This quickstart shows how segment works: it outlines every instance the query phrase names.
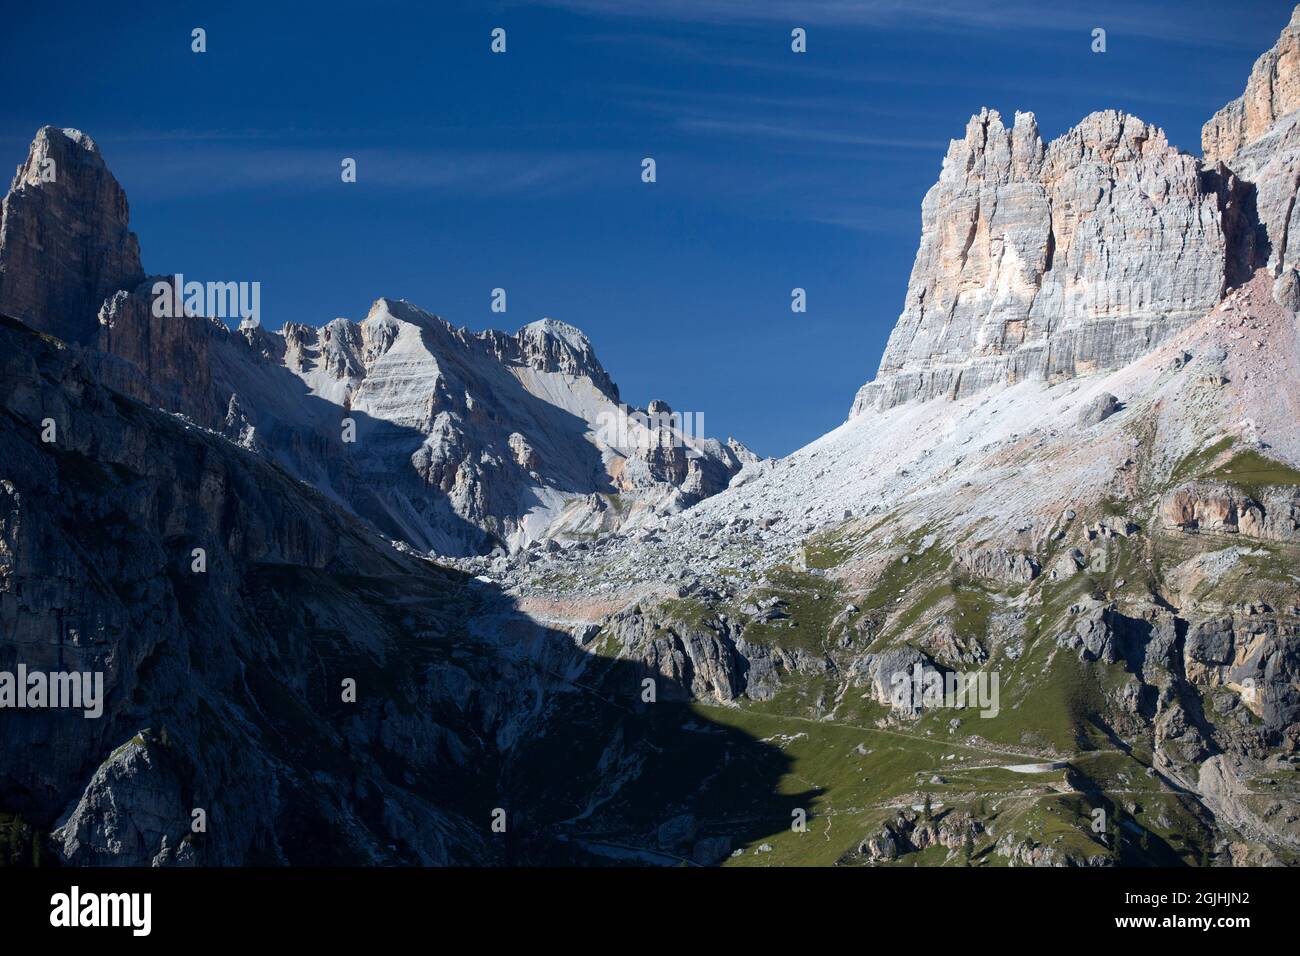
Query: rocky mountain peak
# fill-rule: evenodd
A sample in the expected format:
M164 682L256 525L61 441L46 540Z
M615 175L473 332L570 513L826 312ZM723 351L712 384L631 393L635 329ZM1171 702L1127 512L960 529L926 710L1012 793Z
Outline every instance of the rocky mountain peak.
M1007 182L1035 174L1043 159L1044 149L1034 114L1016 112L1012 129L1004 126L1000 112L985 107L968 122L964 139L951 141L941 176L964 181Z
M991 385L1033 378L1056 380L1126 363L1202 313L1220 298L1227 282L1229 252L1217 186L1203 181L1198 160L1171 147L1161 129L1115 109L1093 113L1045 147L1033 113L1019 113L1008 130L997 111L985 109L968 121L964 137L951 143L939 178L922 203L922 234L903 311L888 342L876 379L860 390L850 416L917 398L960 397Z
M1185 155L1169 144L1166 135L1162 129L1135 116L1116 110L1104 110L1091 113L1051 144L1049 163L1058 163L1063 166L1073 166L1090 162L1116 166L1145 159L1171 159Z
M134 288L144 277L137 238L129 229L129 211L125 193L109 171L94 140L78 130L44 126L36 133L26 160L17 170L0 216L0 311L22 319L34 327L67 340L83 340L97 334L99 306L115 291Z
M521 340L526 339L557 338L578 352L592 352L591 343L581 330L564 322L546 317L521 327L517 335Z
M1253 243L1260 259L1266 261L1273 275L1285 280L1284 272L1298 266L1294 237L1300 234L1300 211L1296 209L1297 184L1300 180L1300 7L1296 9L1275 45L1256 60L1242 95L1219 110L1201 130L1206 164L1213 164L1225 176L1247 183L1245 217L1254 228Z
M1259 57L1253 65L1244 93L1218 111L1202 129L1202 146L1206 164L1222 161L1231 165L1236 154L1265 135L1276 121L1300 108L1300 6L1297 6L1275 45Z
M361 322L339 317L320 326L286 322L278 333L248 322L233 331L225 321L188 309L170 317L154 314L153 282L142 274L136 237L129 232L126 197L88 135L46 127L40 131L5 203L0 242L0 309L39 329L85 346L77 354L101 385L177 414L279 464L290 474L329 493L390 537L442 554L467 554L499 547L518 549L537 539L603 533L679 510L721 490L753 455L743 446L669 428L618 429L629 413L587 337L572 325L546 317L514 332L470 332L402 299L379 297Z
M476 338L497 360L513 365L526 367L538 372L558 373L590 381L600 393L613 402L619 402L618 388L600 362L590 341L582 331L572 325L548 317L526 324L513 335L493 330L478 333Z

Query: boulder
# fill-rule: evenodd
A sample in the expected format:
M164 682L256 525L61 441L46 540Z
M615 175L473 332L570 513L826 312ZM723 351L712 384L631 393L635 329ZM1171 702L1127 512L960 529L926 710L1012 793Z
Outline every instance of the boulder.
M1086 428L1099 423L1111 416L1121 409L1122 405L1114 395L1108 392L1103 392L1088 402L1079 414L1078 422L1081 427Z
M1293 268L1287 268L1273 283L1273 298L1279 305L1293 312L1300 311L1300 273Z

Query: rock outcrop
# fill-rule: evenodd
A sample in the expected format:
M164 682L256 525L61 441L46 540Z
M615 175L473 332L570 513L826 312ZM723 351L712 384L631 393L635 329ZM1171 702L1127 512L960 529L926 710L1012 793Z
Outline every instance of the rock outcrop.
M1288 750L1300 745L1300 624L1281 615L1269 613L1259 615L1231 614L1199 620L1190 627L1185 641L1183 666L1189 679L1203 686L1227 688L1236 693L1246 708L1261 720L1272 744L1286 744Z
M93 776L88 787L67 819L54 830L60 858L72 865L162 866L193 865L196 857L191 829L185 822L193 816L184 799L182 778L167 765L166 750L148 732L142 732L115 750Z
M1110 393L1106 392L1097 396L1086 405L1079 415L1079 426L1085 428L1090 427L1103 421L1120 410L1122 406L1117 397Z
M1026 553L1000 548L974 548L960 547L955 552L956 563L973 577L1011 585L1028 583L1039 574L1040 569L1036 561Z
M1240 152L1269 133L1275 122L1300 108L1300 7L1297 7L1274 47L1262 54L1253 65L1244 93L1218 111L1204 126L1202 132L1202 146L1205 163L1210 164L1218 162L1230 164Z
M18 167L0 217L0 312L19 318L35 328L69 341L81 341L96 335L96 317L105 298L118 290L134 288L143 278L138 241L128 226L129 214L126 195L105 164L95 142L81 131L47 126L39 129L24 163Z
M868 837L859 844L858 853L866 861L873 863L889 862L905 854L939 846L951 851L958 851L983 835L986 830L982 822L975 819L967 811L947 811L937 816L924 817L908 807L898 811L893 819L884 823L878 832Z
M1300 541L1300 494L1295 487L1263 487L1256 497L1227 482L1197 481L1183 484L1165 494L1160 501L1159 514L1165 528L1223 534L1238 534L1255 539L1288 542Z
M1098 112L1045 146L1032 113L1017 113L1014 126L1007 129L997 111L985 110L971 119L963 139L952 141L939 180L922 204L922 237L901 315L886 348L877 377L858 393L850 417L918 398L961 397L994 384L1033 378L1056 380L1122 365L1150 350L1172 332L1201 315L1220 298L1228 278L1229 249L1219 191L1202 178L1197 160L1171 147L1160 129L1119 111Z

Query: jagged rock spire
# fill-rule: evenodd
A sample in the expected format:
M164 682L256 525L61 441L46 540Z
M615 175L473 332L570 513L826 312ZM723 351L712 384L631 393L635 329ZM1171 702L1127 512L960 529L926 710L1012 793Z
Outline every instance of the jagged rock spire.
M18 167L0 219L0 310L65 340L85 340L97 333L97 314L106 297L117 291L134 288L144 277L137 238L130 230L126 194L106 166L93 139L78 130L44 126L37 132L25 163Z
M1259 57L1255 62L1243 94L1220 109L1202 129L1202 148L1207 165L1221 160L1231 166L1234 155L1266 134L1276 121L1300 108L1300 6L1297 6L1275 45Z

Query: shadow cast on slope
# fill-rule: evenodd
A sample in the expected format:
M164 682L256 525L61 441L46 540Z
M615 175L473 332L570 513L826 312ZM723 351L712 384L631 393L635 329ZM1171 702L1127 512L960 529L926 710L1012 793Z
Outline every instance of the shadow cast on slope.
M20 521L3 520L7 560L0 578L0 666L104 671L106 704L101 720L52 710L0 711L0 813L17 813L45 834L65 822L72 838L49 844L50 854L74 865L163 864L384 865L719 862L732 850L789 827L793 807L809 807L816 793L783 793L789 762L780 749L710 720L661 679L657 704L641 703L641 665L593 656L563 632L533 624L497 589L400 550L333 502L266 459L99 384L73 352L17 323L0 323L0 473L21 497ZM59 420L59 441L38 440L45 416ZM190 558L196 542L207 547L207 569L195 574ZM207 829L192 831L193 809L205 810ZM505 832L493 828L498 808L505 812Z

